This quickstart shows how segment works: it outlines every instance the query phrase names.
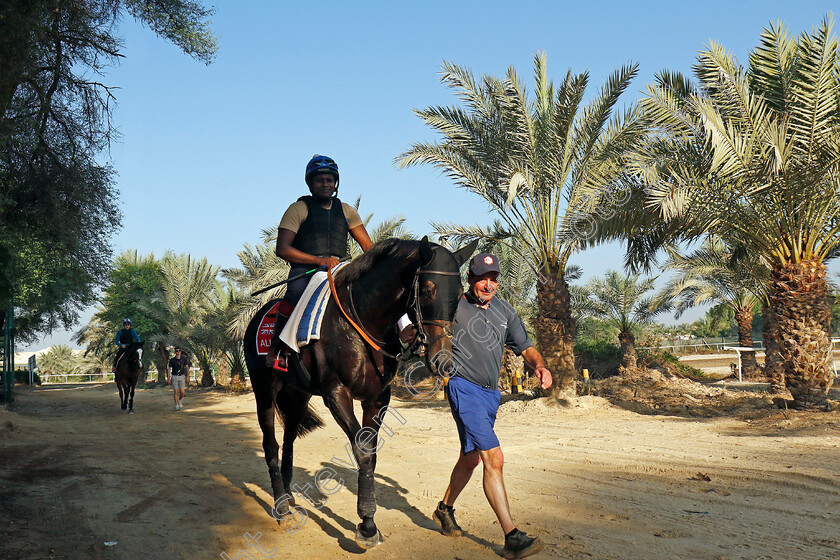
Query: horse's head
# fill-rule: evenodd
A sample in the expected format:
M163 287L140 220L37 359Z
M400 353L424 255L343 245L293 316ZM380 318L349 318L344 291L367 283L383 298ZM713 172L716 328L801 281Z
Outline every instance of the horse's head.
M126 357L128 358L128 362L132 368L142 368L142 356L144 341L131 343L126 349Z
M463 289L459 269L475 250L478 242L475 241L453 253L441 246L430 243L425 236L420 244L421 265L418 271L418 278L416 292L416 308L421 341L426 351L426 365L432 374L447 374L452 364L452 324Z

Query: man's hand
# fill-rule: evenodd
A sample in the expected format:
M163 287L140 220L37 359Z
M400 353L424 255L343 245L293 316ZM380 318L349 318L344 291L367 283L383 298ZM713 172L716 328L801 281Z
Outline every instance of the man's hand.
M522 355L526 362L532 367L533 367L536 375L541 381L541 389L548 389L552 384L552 376L549 370L546 368L544 360L538 351L532 346L523 351Z
M169 385L171 385L171 378L167 379L168 386Z
M552 384L552 377L550 372L547 368L543 367L539 367L535 369L535 374L541 381L541 385L540 385L543 390L548 389Z
M338 265L342 261L336 257L331 256L329 257L324 257L319 260L319 266L325 267L330 269Z

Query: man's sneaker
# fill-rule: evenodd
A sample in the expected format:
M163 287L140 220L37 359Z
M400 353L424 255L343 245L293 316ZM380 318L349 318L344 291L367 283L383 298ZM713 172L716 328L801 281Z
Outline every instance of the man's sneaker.
M177 404L174 406L174 410L180 410L180 406L181 405Z
M500 554L505 558L510 559L517 559L527 557L540 551L543 547L542 541L538 538L534 537L530 537L525 533L517 529L515 529L505 536L505 545Z
M444 535L455 537L461 536L462 530L455 520L454 515L454 508L450 506L447 506L441 501L433 514L433 517L435 521L441 528Z

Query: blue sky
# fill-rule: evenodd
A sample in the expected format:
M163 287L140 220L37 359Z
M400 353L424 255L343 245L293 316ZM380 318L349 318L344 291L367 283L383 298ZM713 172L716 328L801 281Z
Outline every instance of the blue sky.
M294 2L226 0L216 2L213 25L221 46L215 62L205 67L130 19L121 22L125 58L104 77L104 82L119 87L113 121L123 136L112 145L108 158L117 173L124 227L113 239L115 254L128 249L160 256L167 250L202 257L221 267L238 266L236 254L245 243L258 243L261 229L275 227L288 204L307 192L303 177L306 162L317 152L336 159L341 171L340 197L351 204L361 194L361 215L375 214L373 221L400 214L416 234L430 233L430 220L485 225L494 219L477 195L458 189L431 166L397 170L392 160L413 142L435 139L412 109L457 102L451 91L439 82L440 63L445 60L469 67L477 74L501 75L512 65L529 85L536 51L546 51L551 77L558 82L567 70L591 72L590 88L598 88L613 70L631 60L640 63L640 72L623 102L631 103L660 68L689 72L698 51L712 39L723 44L743 62L766 25L780 19L796 34L816 26L832 7L829 3L808 1L692 2L640 1L632 2L498 1L466 2ZM622 247L613 244L581 253L571 261L584 269L584 279L621 267ZM33 345L32 349L69 341L68 333L57 333Z

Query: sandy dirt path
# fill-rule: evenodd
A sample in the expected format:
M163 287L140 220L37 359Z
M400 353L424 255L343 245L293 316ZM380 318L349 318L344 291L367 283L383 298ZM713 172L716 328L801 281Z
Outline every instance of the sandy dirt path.
M309 518L297 532L287 533L268 515L271 499L252 395L190 390L184 411L172 411L171 393L163 389L138 390L134 416L120 412L114 386L19 388L12 410L0 410L0 559L103 559L250 558L411 558L460 559L497 558L502 535L482 492L478 473L456 504L457 518L467 534L461 538L445 538L428 516L441 496L458 450L457 437L445 401L395 402L393 407L404 423L392 415L377 466L378 523L386 542L364 554L352 540L356 518L355 471L347 467L346 440L319 401L326 427L297 442L295 481L310 484L319 470L332 467L344 481L332 494L314 493L323 503L319 509L302 501ZM769 407L735 417L641 415L590 395L562 405L540 400L507 402L500 411L497 426L506 459L505 473L513 514L521 528L544 539L547 548L534 558L659 559L834 559L840 557L840 413L788 413ZM257 537L262 552L245 544L248 536Z

